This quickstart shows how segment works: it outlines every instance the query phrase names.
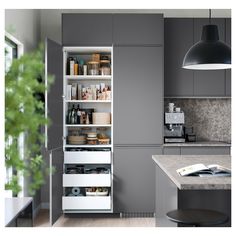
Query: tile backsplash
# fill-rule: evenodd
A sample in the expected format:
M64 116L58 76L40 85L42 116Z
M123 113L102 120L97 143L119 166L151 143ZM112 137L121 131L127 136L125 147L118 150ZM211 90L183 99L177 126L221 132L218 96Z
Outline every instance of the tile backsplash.
M193 127L198 141L218 141L231 142L231 99L181 99L175 98L171 99L169 98L165 100L165 111L167 111L168 103L174 103L176 107L180 107L183 112L184 110L185 116L185 127Z

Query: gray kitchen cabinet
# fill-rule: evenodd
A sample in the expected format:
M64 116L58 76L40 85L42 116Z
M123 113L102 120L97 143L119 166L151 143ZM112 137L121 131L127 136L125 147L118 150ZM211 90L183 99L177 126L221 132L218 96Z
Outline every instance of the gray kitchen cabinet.
M192 19L188 18L165 18L164 31L165 49L164 53L165 67L165 73L164 85L165 97L221 97L230 96L231 92L231 70L215 70L207 71L182 69L182 63L186 53L192 45L200 40L202 31L202 26L209 23L209 19L205 18L196 18ZM230 34L231 32L230 19L218 18L214 18L210 21L218 26L220 40L225 41L230 44Z
M113 19L113 39L114 45L154 45L163 44L163 14L114 14Z
M193 96L193 71L184 69L182 67L183 60L186 53L193 44L193 19L187 18L166 18L164 22L164 38L165 42L164 57L164 73L165 77L164 82L164 89L166 97L184 97Z
M62 15L62 45L65 46L112 46L112 14L86 14L66 13Z
M231 96L231 69L227 69L226 71L225 69L226 77L226 96ZM231 46L231 18L226 18L226 43Z
M180 147L164 147L163 150L163 155L181 155L181 151Z
M203 70L195 70L194 73L194 96L220 97L224 97L225 95L225 70L207 70L209 71ZM196 43L200 40L202 32L202 29L203 25L209 24L209 19L205 18L195 18L194 21L194 43ZM220 40L225 41L225 19L224 19L215 18L211 20L211 24L216 24L218 27L219 36Z
M116 46L114 49L114 67L114 108L113 112L114 116L114 145L124 145L151 145L162 144L163 140L162 134L163 132L163 47L148 47L142 46L124 47Z
M223 146L187 146L181 147L175 146L177 147L171 146L173 147L163 147L163 155L230 155L230 147L226 146L225 147Z
M152 159L152 155L162 155L162 147L115 147L114 152L114 213L134 213L138 214L147 213L155 213L155 164Z
M212 147L181 147L181 155L230 155L230 147L225 147L216 146Z

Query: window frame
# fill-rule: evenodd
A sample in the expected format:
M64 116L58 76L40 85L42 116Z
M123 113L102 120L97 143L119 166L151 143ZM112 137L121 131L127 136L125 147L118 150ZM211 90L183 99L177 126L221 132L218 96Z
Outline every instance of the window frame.
M3 42L6 42L14 47L16 47L16 51L14 52L13 52L13 58L20 58L24 53L24 45L19 40L9 33L5 31L5 41ZM24 134L22 133L19 137L18 144L19 142L19 150L21 158L22 159L24 159ZM18 195L18 197L24 197L24 179L22 175L19 175L19 184L22 188L22 190ZM5 196L8 197L13 197L12 191L10 190L5 190ZM5 180L6 178L8 176L5 176ZM7 175L7 170L6 173ZM14 51L14 49L12 50ZM14 54L15 53L15 56Z

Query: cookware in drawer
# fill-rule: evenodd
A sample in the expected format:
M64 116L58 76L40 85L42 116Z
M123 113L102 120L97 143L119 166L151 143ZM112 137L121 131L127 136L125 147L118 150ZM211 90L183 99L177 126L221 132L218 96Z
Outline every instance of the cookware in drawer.
M97 187L107 187L111 186L111 175L109 174L63 174L63 187L71 187L75 186L86 187L92 187L90 186Z
M65 210L107 210L111 209L111 196L100 196L102 197L94 196L82 196L76 197L72 196L63 196L62 199L62 209Z
M78 151L76 152L64 152L64 164L94 164L110 164L111 162L111 152L109 151L81 151L83 152Z

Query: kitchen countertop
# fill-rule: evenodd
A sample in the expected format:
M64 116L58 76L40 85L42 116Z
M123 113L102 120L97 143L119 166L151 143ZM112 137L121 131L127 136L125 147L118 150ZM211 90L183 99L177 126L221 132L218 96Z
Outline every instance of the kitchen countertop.
M180 176L176 171L178 169L187 166L200 163L207 165L214 164L218 164L231 169L231 157L228 155L153 155L152 158L154 161L165 173L180 190L231 190L231 177L184 177Z
M231 145L231 143L222 142L216 141L198 141L196 142L177 143L164 143L163 146L166 147L192 147L199 146L203 147L207 146L211 147L213 146L217 146L230 147Z

